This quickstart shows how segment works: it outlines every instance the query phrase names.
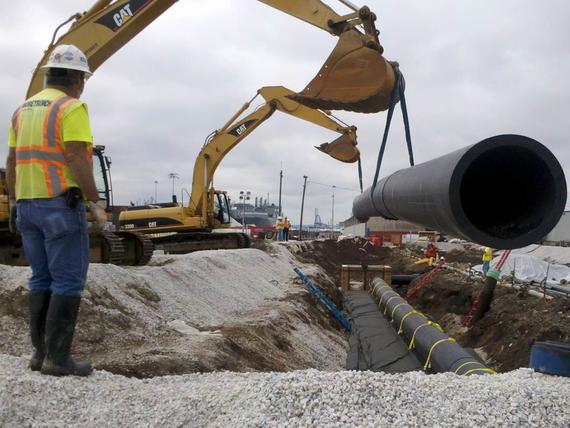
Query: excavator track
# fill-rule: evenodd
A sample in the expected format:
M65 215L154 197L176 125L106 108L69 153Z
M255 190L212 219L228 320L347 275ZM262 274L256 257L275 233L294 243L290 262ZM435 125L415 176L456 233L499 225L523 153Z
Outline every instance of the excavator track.
M123 265L136 266L146 265L151 259L154 249L154 244L150 238L143 234L138 232L115 232L115 234L123 241L124 250Z
M241 233L220 233L198 232L187 232L169 236L154 238L152 240L156 249L160 249L169 254L182 254L203 250L234 249L249 248L251 244L251 239L247 234Z
M125 252L125 248L121 238L112 232L106 231L102 231L98 236L94 238L92 236L91 241L99 239L99 245L95 245L95 249L99 249L99 256L93 256L93 252L92 250L90 260L101 263L121 265L123 264Z

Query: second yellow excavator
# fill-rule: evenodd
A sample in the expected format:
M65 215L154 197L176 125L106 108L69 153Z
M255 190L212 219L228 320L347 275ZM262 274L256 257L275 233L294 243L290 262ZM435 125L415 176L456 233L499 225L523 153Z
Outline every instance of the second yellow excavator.
M121 212L119 218L120 230L139 232L151 236L156 248L161 248L170 253L183 253L205 249L240 248L249 247L249 237L241 233L211 233L217 229L225 229L230 227L230 212L226 192L213 189L213 182L215 171L225 156L237 145L276 111L286 113L341 134L337 139L330 143L324 143L315 148L342 162L355 162L359 157L359 152L356 146L356 128L339 122L328 112L308 107L293 100L291 96L294 92L281 86L260 88L254 97L243 105L235 115L223 126L208 137L197 158L194 166L191 195L187 207L173 203L168 206L153 206L137 207ZM251 113L239 119L259 94L266 101Z

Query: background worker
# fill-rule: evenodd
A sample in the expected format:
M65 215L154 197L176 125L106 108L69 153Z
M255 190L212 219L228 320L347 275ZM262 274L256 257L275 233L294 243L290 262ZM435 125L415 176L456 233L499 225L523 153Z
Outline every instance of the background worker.
M285 215L283 222L283 239L286 241L288 241L289 236L290 222L286 216Z
M488 247L484 247L482 259L483 265L482 270L485 277L490 268L490 261L492 260L493 256L493 252L492 248Z
M432 265L438 257L438 250L436 246L431 242L429 243L428 243L427 247L424 252L424 256L429 259L429 265Z
M283 219L281 216L278 216L276 222L275 229L276 227L277 236L277 240L279 241L283 241L283 230L284 226Z
M57 376L68 375L87 376L93 371L90 362L75 363L70 355L82 290L84 289L89 262L89 247L84 199L93 215L95 228L102 228L106 222L105 211L95 204L99 197L92 171L92 139L87 107L79 98L84 88L85 78L91 74L85 55L74 45L60 45L53 50L46 65L46 87L19 107L13 115L9 128L9 151L7 161L7 185L10 198L11 212L17 211L16 224L22 238L25 255L31 267L32 274L29 283L30 332L34 352L30 362L31 370Z

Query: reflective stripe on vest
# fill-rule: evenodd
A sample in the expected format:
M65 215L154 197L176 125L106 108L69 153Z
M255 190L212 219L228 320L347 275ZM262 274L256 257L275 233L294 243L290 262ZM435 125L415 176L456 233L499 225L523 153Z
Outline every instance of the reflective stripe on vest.
M68 166L60 140L62 116L64 110L71 104L78 100L63 94L62 96L55 99L49 104L42 126L42 145L36 145L18 146L16 149L16 165L31 164L38 164L42 168L49 197L55 197L67 190L69 186L64 175L64 167ZM16 129L13 124L15 134L18 124L19 116L19 110L15 115Z

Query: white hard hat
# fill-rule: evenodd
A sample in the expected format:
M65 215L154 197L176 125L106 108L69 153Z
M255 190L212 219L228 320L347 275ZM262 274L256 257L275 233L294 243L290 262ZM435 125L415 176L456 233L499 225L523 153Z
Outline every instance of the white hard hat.
M52 68L71 69L84 72L89 75L93 75L90 70L87 59L83 52L74 45L58 45L51 53L46 64L41 68Z

